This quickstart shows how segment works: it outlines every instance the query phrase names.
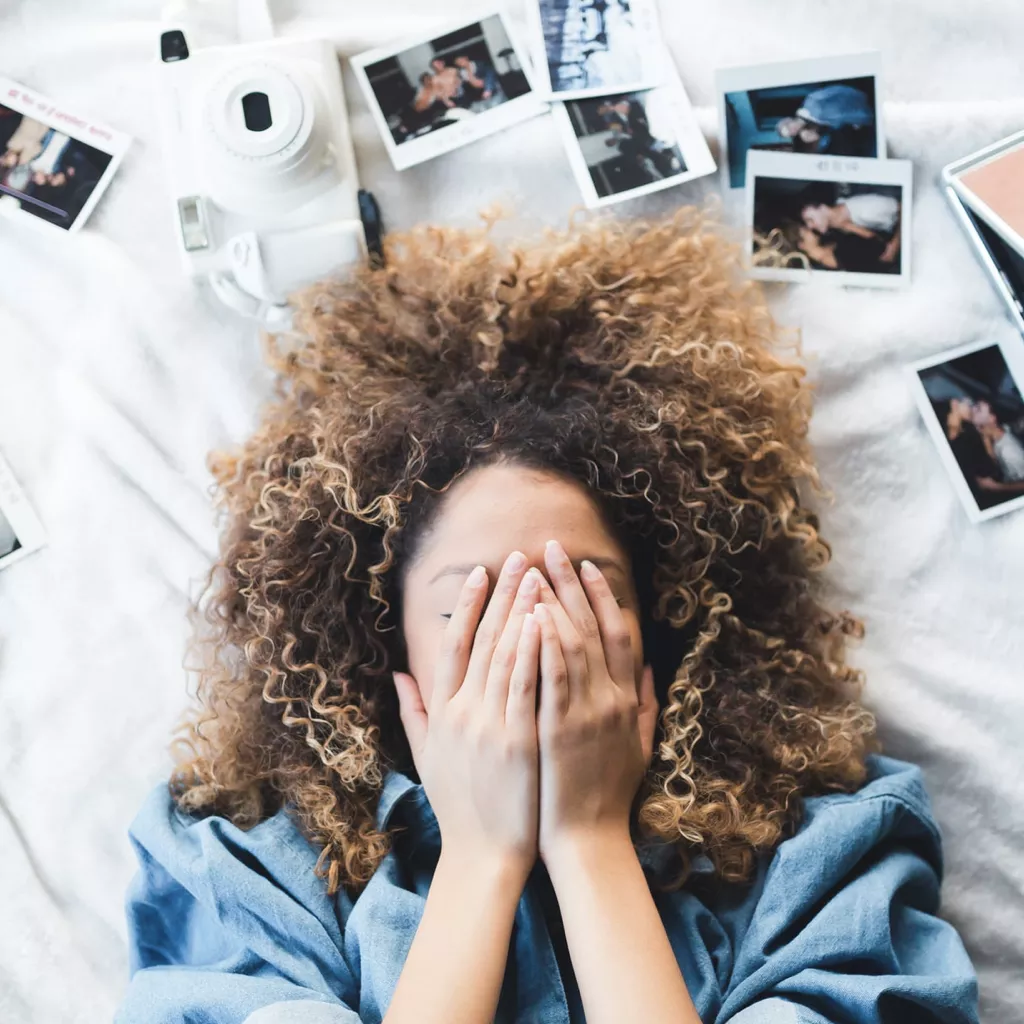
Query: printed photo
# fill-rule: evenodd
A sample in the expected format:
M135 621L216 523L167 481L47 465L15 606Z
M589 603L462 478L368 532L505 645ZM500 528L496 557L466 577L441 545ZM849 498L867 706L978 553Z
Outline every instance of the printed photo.
M542 91L560 100L641 90L661 83L667 71L655 0L530 0L528 7L531 25L534 62Z
M50 224L64 230L75 230L83 224L109 182L130 140L120 133L80 117L13 82L0 79L0 214L11 214Z
M45 535L42 527L5 460L0 455L0 569L4 569L41 547L45 542Z
M744 187L747 153L753 149L792 153L882 158L886 155L881 121L880 90L880 58L878 53L795 62L783 62L744 68L721 69L716 75L719 109L721 144L731 189Z
M697 123L681 82L677 80L652 90L568 101L556 110L571 164L587 205L600 206L656 191L714 172L716 165Z
M372 51L353 58L352 63L396 169L402 169L449 151L547 110L547 106L533 89L524 50L515 43L500 12L479 20L458 26L426 40L407 41L399 47Z
M840 283L884 287L902 286L909 280L910 260L909 255L912 167L909 161L831 158L760 152L748 154L748 221L751 231L752 275L767 280L804 280L812 276L831 278Z
M1024 405L1020 384L1020 365L1012 368L1000 344L982 343L953 351L913 366L918 400L926 422L969 515L974 520L988 519L1024 506Z

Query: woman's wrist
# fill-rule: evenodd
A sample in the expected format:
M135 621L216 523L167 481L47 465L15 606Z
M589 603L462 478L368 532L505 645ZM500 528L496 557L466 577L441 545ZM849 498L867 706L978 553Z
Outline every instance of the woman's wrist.
M624 858L636 858L636 853L630 833L628 821L618 824L566 830L546 843L540 853L552 882L557 886L556 879L562 876L584 877L593 873L599 874L612 863L619 862Z
M451 878L460 880L464 887L479 891L496 892L510 899L514 907L517 903L533 864L533 860L515 852L446 844L442 841L441 855L435 872L443 872ZM511 899L510 895L514 890L515 898Z

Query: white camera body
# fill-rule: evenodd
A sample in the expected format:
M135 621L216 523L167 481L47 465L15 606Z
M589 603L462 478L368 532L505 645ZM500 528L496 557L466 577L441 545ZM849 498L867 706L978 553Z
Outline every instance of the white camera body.
M179 31L183 55L158 63L158 93L166 162L175 203L177 235L183 267L192 277L208 279L219 298L232 308L270 323L287 317L287 295L298 287L365 258L367 253L358 182L337 55L330 41L281 39L209 47L190 53Z

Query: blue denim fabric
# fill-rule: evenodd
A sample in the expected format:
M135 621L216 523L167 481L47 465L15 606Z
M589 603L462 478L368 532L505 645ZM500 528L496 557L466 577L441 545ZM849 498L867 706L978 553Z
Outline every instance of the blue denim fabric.
M441 847L438 826L422 787L394 771L387 776L377 815L378 827L406 826L388 856L355 901L342 893L330 898L313 871L318 854L283 810L246 832L219 816L196 819L177 810L164 783L153 789L128 831L140 865L127 896L131 980L114 1024L352 1024L382 1021L413 939ZM705 1024L805 1024L931 1021L955 1024L977 1022L977 987L973 968L954 927L937 917L942 866L941 843L919 768L890 758L871 757L869 781L856 793L810 798L800 830L761 861L751 887L721 884L702 854L685 889L653 896L692 998ZM566 1024L584 1019L564 945L549 879L539 863L523 889L495 1023ZM663 869L667 848L647 847L640 852L648 872Z

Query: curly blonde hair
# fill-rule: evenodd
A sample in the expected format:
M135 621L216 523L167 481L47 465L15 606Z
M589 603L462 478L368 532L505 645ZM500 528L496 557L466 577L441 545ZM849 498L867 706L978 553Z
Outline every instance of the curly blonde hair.
M811 402L802 367L777 355L777 331L758 287L741 279L736 250L692 207L658 223L592 220L528 246L498 246L491 230L419 229L387 240L387 267L360 271L351 281L325 281L299 297L294 331L268 348L280 385L257 430L237 452L210 457L226 519L221 554L200 600L198 701L179 726L171 791L182 811L221 814L245 829L285 806L308 839L323 849L315 871L330 891L359 892L389 850L391 837L374 826L384 774L393 767L414 774L390 672L405 667L401 625L402 575L455 479L497 459L546 469L583 482L632 556L645 645L662 707L652 762L637 800L635 827L642 836L667 841L679 863L666 888L684 884L695 852L707 853L722 880L746 881L758 854L770 850L798 825L804 795L856 789L866 778L865 755L876 746L873 717L858 703L861 675L843 663L846 636L860 632L856 619L828 612L819 601L819 572L831 555L800 492L820 488L806 438Z

